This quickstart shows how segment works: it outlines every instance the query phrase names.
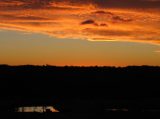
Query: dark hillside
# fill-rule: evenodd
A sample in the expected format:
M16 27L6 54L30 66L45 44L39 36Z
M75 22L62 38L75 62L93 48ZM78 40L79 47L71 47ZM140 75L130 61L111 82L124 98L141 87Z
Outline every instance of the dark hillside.
M0 106L4 108L10 108L18 106L41 105L53 105L61 111L98 111L98 110L103 112L105 109L120 108L126 108L134 111L153 108L160 109L160 88L159 84L160 76L160 67L156 66L139 66L117 67L71 67L41 66L34 66L28 65L20 66L16 66L0 65L0 91L1 97L0 101Z

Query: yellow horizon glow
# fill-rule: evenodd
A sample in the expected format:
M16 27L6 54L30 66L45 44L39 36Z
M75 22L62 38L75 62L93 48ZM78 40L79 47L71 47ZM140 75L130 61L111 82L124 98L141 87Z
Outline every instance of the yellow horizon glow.
M76 66L116 66L139 65L160 65L160 57L159 53L160 41L160 0L103 0L99 1L95 0L26 0L28 1L20 0L0 0L0 63L4 64L17 65L29 64L42 65L48 64L51 65L58 65L63 66L67 65Z

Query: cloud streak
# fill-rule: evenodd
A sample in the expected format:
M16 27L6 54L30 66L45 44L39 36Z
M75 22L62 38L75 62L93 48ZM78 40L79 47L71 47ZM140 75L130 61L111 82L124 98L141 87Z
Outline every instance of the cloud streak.
M149 42L159 44L160 42L160 0L98 0L80 0L82 1L74 0L44 0L46 1L38 0L0 0L0 29L8 29L29 32L34 32L41 33L55 37L61 38L84 39L94 41L109 41L107 40L116 41L122 41L145 42Z

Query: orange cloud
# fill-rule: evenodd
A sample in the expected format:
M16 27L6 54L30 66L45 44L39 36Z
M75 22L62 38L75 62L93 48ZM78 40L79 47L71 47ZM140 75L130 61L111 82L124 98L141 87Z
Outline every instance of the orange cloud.
M117 0L108 1L104 0L100 1L96 0L87 0L83 1L71 0L44 0L46 1L38 0L0 0L0 29L7 29L23 31L28 32L36 32L41 33L55 37L60 38L67 38L88 40L95 41L124 41L143 42L160 43L160 8L156 5L160 5L160 0L121 0L117 1ZM142 2L144 4L138 4Z

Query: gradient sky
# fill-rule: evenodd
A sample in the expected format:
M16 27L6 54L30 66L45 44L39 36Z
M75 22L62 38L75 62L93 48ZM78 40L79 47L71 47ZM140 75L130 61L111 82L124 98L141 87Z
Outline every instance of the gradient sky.
M0 0L0 63L3 64L17 65L28 64L43 65L47 64L54 65L81 65L85 66L96 65L122 66L131 65L160 65L160 0L80 0L9 0Z

